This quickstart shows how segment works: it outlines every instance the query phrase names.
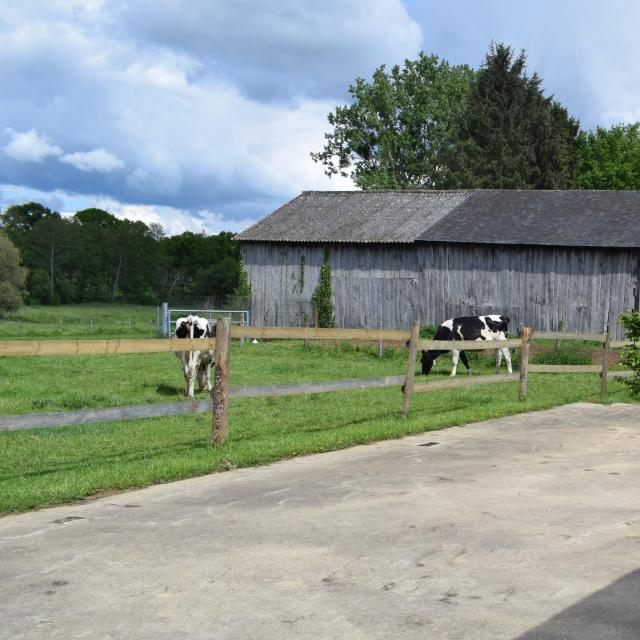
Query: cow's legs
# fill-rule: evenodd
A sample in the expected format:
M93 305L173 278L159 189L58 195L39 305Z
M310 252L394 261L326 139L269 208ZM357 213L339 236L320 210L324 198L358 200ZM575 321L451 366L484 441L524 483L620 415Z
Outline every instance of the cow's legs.
M503 355L507 365L509 375L513 373L511 357L510 352L508 348L501 348L498 352L502 357ZM497 372L499 372L499 366L500 362L498 361Z
M194 367L189 367L186 378L187 382L187 393L188 397L193 398L194 396L194 392L196 373Z
M467 375L471 375L472 372L465 353L464 351L460 351L460 358L462 361L467 370Z
M184 365L184 374L186 386L187 397L194 398L194 388L195 384L196 372L195 368L192 363L192 359L189 357L186 361Z
M202 362L198 371L198 386L200 391L206 390L211 392L212 386L210 380L211 363L205 364Z
M496 374L500 374L500 369L501 363L503 356L503 350L501 349L497 349L495 353L496 365Z
M460 350L453 349L452 352L452 365L453 365L450 377L455 377L456 375L458 362L460 354Z

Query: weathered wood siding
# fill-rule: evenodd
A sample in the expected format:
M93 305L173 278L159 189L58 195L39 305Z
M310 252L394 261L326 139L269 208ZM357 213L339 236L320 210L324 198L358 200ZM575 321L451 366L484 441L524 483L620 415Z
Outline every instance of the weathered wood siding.
M340 327L408 328L412 320L436 324L449 317L502 312L510 317L514 328L529 325L541 330L555 330L562 319L568 332L600 332L608 315L617 320L621 312L634 306L633 290L639 258L636 252L592 249L433 244L424 243L408 245L371 245L333 244L328 247L329 263L332 269L336 325ZM320 245L244 242L242 246L243 259L248 271L252 290L252 323L259 326L302 326L310 307L309 301L318 282L325 249ZM615 336L622 337L617 326Z

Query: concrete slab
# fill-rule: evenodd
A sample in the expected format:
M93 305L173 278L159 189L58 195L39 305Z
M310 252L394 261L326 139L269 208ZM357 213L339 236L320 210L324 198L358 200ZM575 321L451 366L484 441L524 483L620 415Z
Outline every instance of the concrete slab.
M640 639L640 406L578 404L283 462L260 468L234 471L112 496L93 502L7 517L0 520L0 582L2 589L0 639L251 639L276 638L369 639L373 638L631 640Z

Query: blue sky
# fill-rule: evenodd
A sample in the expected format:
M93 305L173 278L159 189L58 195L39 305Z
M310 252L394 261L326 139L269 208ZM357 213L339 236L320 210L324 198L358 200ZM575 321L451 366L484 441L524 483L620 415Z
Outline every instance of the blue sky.
M358 76L368 78L379 64L393 65L424 51L458 64L480 65L492 39L527 51L530 72L537 71L548 94L554 94L586 128L640 120L640 37L640 5L637 1L539 0L535 3L499 0L445 2L409 0L282 0L272 3L243 0L0 0L0 207L33 199L67 214L91 205L105 208L118 216L161 223L170 235L186 230L212 232L241 230L305 189L353 189L348 179L328 179L308 155L322 148L328 113L348 100L347 86Z

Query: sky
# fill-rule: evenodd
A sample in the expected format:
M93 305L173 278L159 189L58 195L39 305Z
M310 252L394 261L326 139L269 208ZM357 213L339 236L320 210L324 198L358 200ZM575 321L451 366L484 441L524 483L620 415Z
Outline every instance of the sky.
M358 77L369 79L377 66L400 64L424 51L456 63L479 67L491 42L503 42L527 53L528 73L538 72L547 95L553 95L587 128L640 121L640 37L640 3L635 0L538 0L534 3L517 0L459 0L449 3L432 0L281 0L271 3L253 0L0 0L0 208L33 200L68 215L87 207L102 207L118 217L160 223L167 233L240 231L305 190L354 189L349 179L324 176L323 166L312 161L309 154L322 149L330 111L349 102L348 86Z

